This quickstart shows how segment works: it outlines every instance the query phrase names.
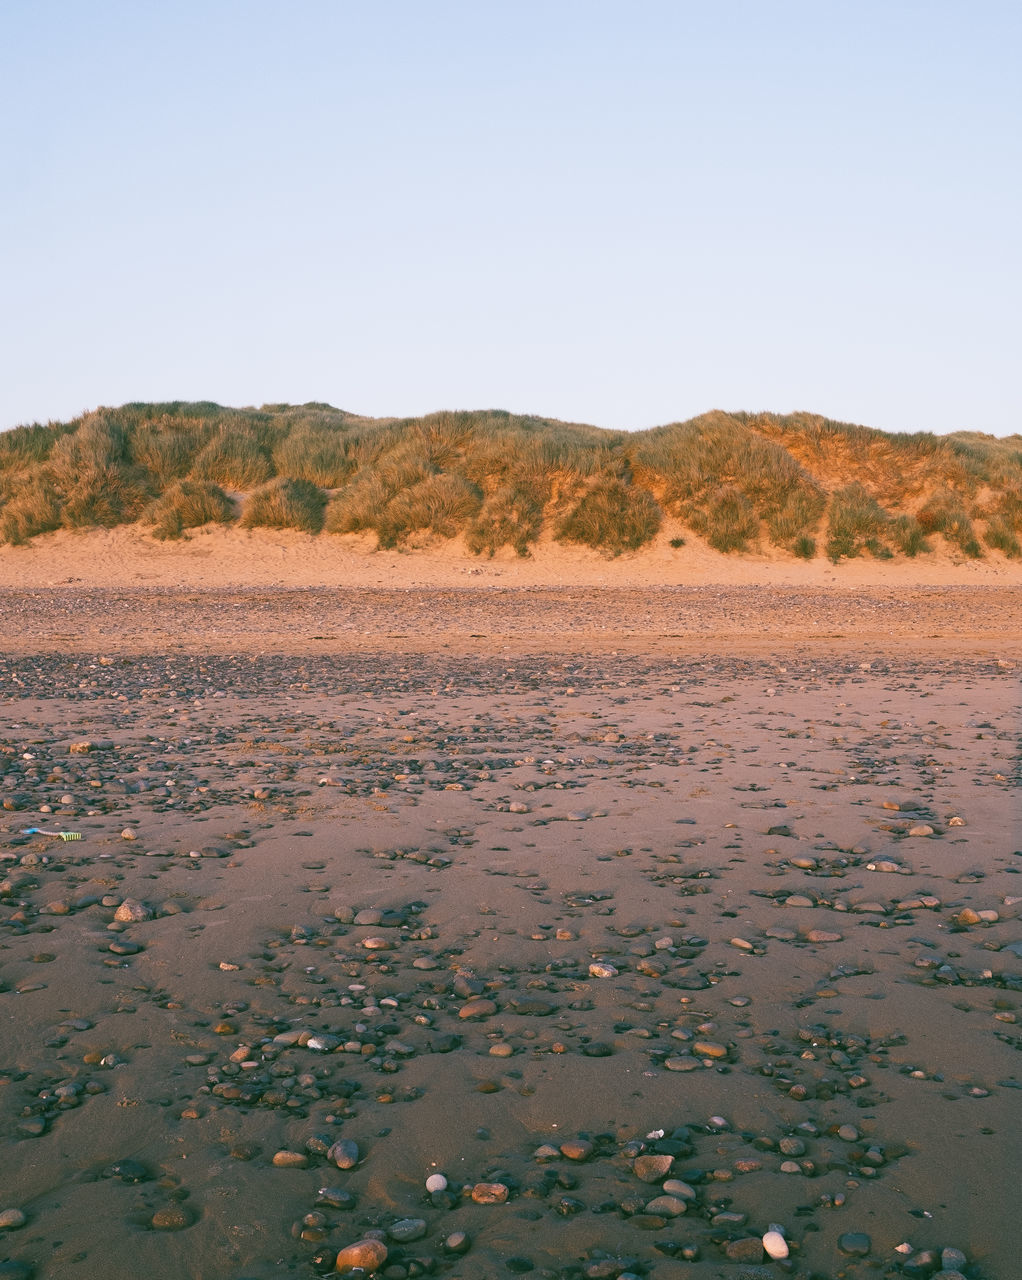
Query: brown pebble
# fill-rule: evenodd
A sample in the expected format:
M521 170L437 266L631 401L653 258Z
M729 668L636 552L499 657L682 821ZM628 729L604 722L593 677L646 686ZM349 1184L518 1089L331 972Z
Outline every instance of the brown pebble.
M663 1180L671 1170L673 1163L673 1157L665 1154L638 1155L633 1164L633 1171L640 1181L651 1184Z
M185 1229L191 1226L195 1219L190 1210L181 1205L173 1205L156 1211L151 1218L151 1225L153 1229L165 1231L176 1231Z
M308 1166L309 1162L308 1156L303 1153L287 1150L278 1150L272 1158L272 1164L279 1168L304 1168Z
M378 1270L387 1260L388 1248L382 1241L374 1239L365 1239L353 1243L340 1250L336 1257L335 1272L344 1274L358 1269L368 1273Z
M509 1188L503 1183L493 1183L481 1182L474 1185L471 1192L471 1197L474 1202L480 1204L498 1204L506 1202L509 1196Z
M593 1154L593 1143L583 1139L570 1139L561 1144L560 1153L568 1159L575 1161L585 1161Z
M459 1010L459 1017L463 1019L472 1019L489 1017L497 1012L497 1006L495 1001L480 997L467 1000Z

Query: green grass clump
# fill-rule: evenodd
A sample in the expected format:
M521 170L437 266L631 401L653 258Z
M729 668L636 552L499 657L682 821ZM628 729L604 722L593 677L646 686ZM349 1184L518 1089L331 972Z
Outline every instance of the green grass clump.
M369 532L375 529L377 520L389 502L392 495L376 473L366 472L332 498L327 507L324 528L326 532L340 534Z
M255 489L244 503L240 523L243 528L261 527L283 529L287 528L315 534L323 529L326 498L319 487L307 480L287 477L278 477Z
M989 547L1001 551L1007 557L1011 559L1022 558L1022 546L1012 524L1002 517L996 516L990 520L984 533L983 539Z
M190 478L210 481L229 489L247 491L269 480L273 473L273 466L267 451L254 434L229 427L220 429L198 454L191 469Z
M614 476L599 478L588 487L578 502L559 523L554 534L558 541L584 545L616 555L636 549L653 540L661 527L662 511L651 493Z
M152 535L160 541L181 538L186 531L212 523L226 524L234 520L234 506L219 485L206 481L179 480L175 482L147 507L142 517L144 523L152 525Z
M769 540L773 545L791 550L801 558L807 558L796 550L797 545L804 546L806 541L812 541L811 532L818 524L826 505L825 495L818 487L807 484L795 483L777 495L776 499L765 504L766 509L765 516Z
M165 488L188 474L198 453L206 442L208 434L201 420L195 419L188 420L165 415L157 420L140 424L131 437L130 449L133 460L150 474L160 488Z
M927 553L931 551L931 545L926 541L925 531L914 516L907 514L902 514L892 519L889 526L891 536L902 553L911 558L921 553Z
M427 532L438 537L453 538L480 510L483 498L479 489L462 476L454 474L434 474L401 491L390 500L375 523L380 548L393 548L402 544L414 533Z
M941 533L947 541L957 545L964 554L972 559L982 557L982 549L976 537L972 520L962 503L953 494L939 493L932 496L918 512L916 518L924 533Z
M338 488L347 481L355 469L356 463L348 455L348 443L342 429L335 426L302 424L281 440L273 451L273 464L278 474L307 481L323 488Z
M877 558L890 558L891 552L886 540L891 518L870 493L857 481L836 491L832 496L829 518L826 554L835 564L841 557L854 558L867 551Z
M798 558L808 561L812 560L816 557L817 545L815 539L806 535L802 535L795 539L792 550L794 555Z
M798 537L812 533L826 504L823 489L784 447L755 428L756 419L716 412L688 422L643 432L626 451L637 480L659 495L663 508L687 522L719 550L742 551L758 538L762 519L771 542L791 549Z
M127 434L119 424L111 422L101 411L89 416L73 434L64 435L54 444L44 469L59 497L61 512L61 524L66 528L110 527L135 520L153 495L153 488L147 473L131 461Z
M544 506L549 497L549 486L536 479L524 479L518 483L503 485L485 499L480 510L467 527L467 546L472 553L493 556L498 549L508 545L522 558L529 556L531 546L539 537L542 527Z
M711 546L723 553L747 551L758 538L760 523L754 506L744 492L733 486L723 486L710 496L706 505L692 512L688 520Z

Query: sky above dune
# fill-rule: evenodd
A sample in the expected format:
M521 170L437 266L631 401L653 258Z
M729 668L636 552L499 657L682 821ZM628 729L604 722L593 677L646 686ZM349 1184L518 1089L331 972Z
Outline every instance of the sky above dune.
M0 242L2 246L0 429L135 400L207 399L234 405L317 400L369 415L415 414L442 408L502 408L628 429L684 419L711 408L812 412L892 430L1022 432L1019 301L1022 286L1022 7L1014 1L807 0L623 1L277 0L6 0L0 8Z

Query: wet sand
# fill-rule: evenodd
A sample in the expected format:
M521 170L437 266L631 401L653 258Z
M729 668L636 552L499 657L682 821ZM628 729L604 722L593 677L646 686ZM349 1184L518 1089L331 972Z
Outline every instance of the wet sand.
M6 636L0 661L0 961L2 1162L0 1252L11 1276L264 1278L332 1271L339 1250L369 1237L385 1242L384 1275L711 1278L933 1275L945 1247L969 1280L1011 1280L1022 1240L1011 1207L1019 1163L1019 1012L1022 970L1017 593L992 587L844 592L706 586L674 589L297 592L33 588L0 592ZM782 1227L790 1258L770 1262L760 1241L772 1223ZM20 833L27 826L81 832L80 842Z

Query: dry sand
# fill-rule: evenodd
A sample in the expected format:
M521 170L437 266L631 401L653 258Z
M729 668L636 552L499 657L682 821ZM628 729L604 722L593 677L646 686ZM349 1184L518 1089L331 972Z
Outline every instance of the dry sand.
M883 562L865 556L835 565L822 556L806 563L766 546L758 555L722 556L690 532L668 520L652 547L612 559L586 548L563 546L545 536L531 557L522 559L506 548L491 559L470 554L461 541L429 543L412 551L374 551L375 538L368 535L307 535L296 532L211 527L193 532L186 540L159 542L133 525L86 532L60 532L36 538L24 547L0 546L0 587L76 585L215 588L234 587L417 587L502 586L506 587L728 585L758 585L854 588L939 586L1022 586L1022 564L991 551L981 561L935 553ZM683 532L686 545L674 549L669 541Z
M932 1275L945 1247L963 1251L969 1280L1017 1276L1018 1024L1022 971L1017 571L1006 565L865 566L793 565L714 560L716 575L673 578L639 557L611 563L578 553L480 565L456 556L377 556L300 541L271 565L268 536L209 534L169 550L120 530L0 552L0 860L0 1127L0 1275L51 1277L310 1277L368 1232L387 1242L386 1275L709 1278ZM758 1242L773 1222L784 1227L791 1259L770 1263ZM26 826L82 832L80 842L20 833ZM503 1185L506 1203L476 1203L473 1187ZM431 1198L424 1179L440 1171L450 1186Z

